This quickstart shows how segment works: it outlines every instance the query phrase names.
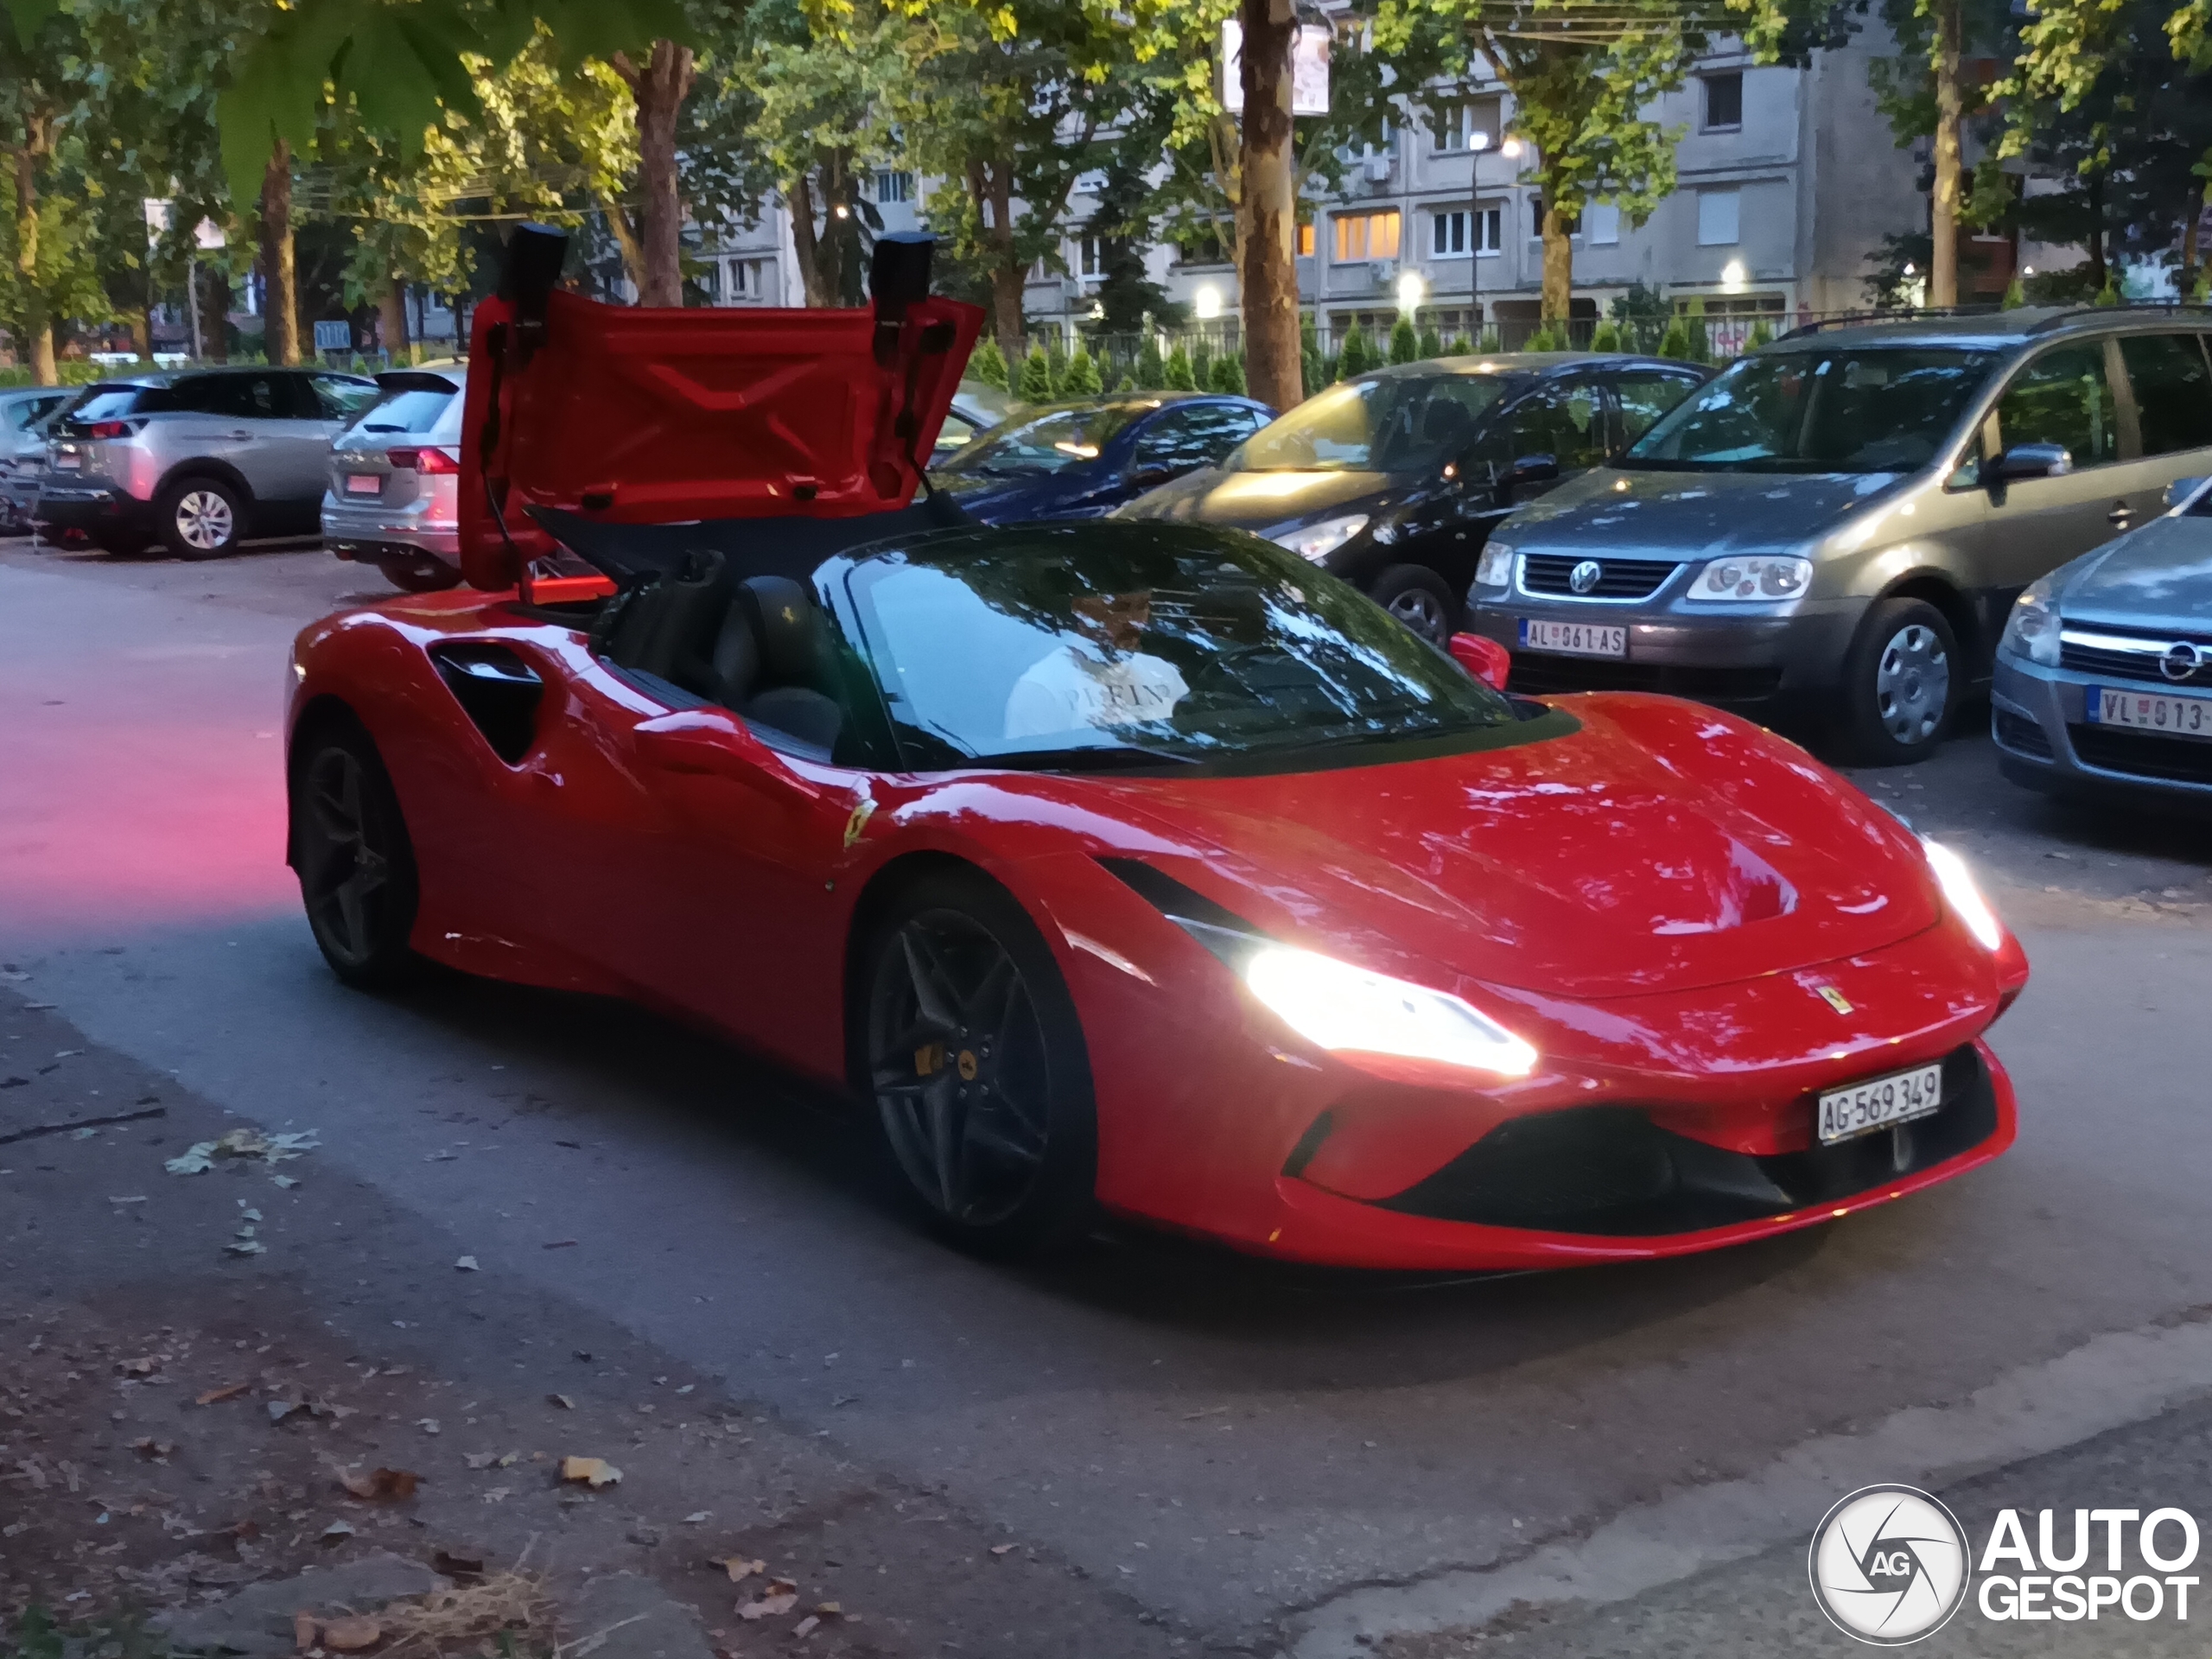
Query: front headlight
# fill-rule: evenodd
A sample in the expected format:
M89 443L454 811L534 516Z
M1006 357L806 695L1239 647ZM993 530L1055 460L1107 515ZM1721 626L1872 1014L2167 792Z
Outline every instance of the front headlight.
M1979 943L1992 952L2000 948L2004 935L2002 925L1976 884L1966 862L1952 850L1923 836L1922 845L1948 903Z
M1285 532L1274 538L1281 546L1311 562L1319 563L1363 530L1369 522L1369 514L1350 514Z
M1510 580L1516 549L1510 544L1501 544L1494 540L1485 545L1479 557L1475 579L1477 586L1500 588L1507 586Z
M1797 597L1808 586L1812 570L1812 562L1802 557L1764 556L1715 560L1707 564L1695 581L1688 597L1706 601L1770 602Z
M1509 1077L1527 1076L1538 1059L1536 1050L1455 995L1371 972L1315 953L1269 944L1253 952L1242 967L1244 982L1255 997L1300 1035L1323 1048L1432 1060Z
M2060 619L2052 576L2047 574L2030 584L2015 601L2000 638L1999 651L2044 666L2056 667L2061 660Z

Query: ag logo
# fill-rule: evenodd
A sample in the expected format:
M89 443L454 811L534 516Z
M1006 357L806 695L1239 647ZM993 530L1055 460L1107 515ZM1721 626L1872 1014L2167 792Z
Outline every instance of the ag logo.
M1918 1641L1941 1628L1965 1601L1969 1584L1969 1558L1964 1533L1946 1507L1924 1493L1901 1485L1862 1488L1836 1504L1815 1529L1808 1564L1814 1593L1823 1612L1845 1633L1872 1645L1899 1646Z

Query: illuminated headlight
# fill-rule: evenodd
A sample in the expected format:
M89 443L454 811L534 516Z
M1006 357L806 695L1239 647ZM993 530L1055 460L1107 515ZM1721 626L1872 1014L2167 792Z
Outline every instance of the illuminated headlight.
M1752 556L1715 560L1707 565L1690 589L1689 598L1707 601L1769 602L1796 597L1807 588L1812 570L1811 561L1801 557Z
M1318 954L1270 944L1253 952L1242 967L1243 977L1254 995L1298 1033L1323 1048L1437 1061L1507 1077L1527 1076L1539 1058L1535 1049L1457 996L1366 970Z
M1501 544L1494 540L1485 545L1479 557L1475 579L1477 586L1503 588L1510 583L1516 550L1510 544Z
M2005 933L2000 922L1980 892L1966 862L1953 850L1923 837L1922 845L1948 903L1979 943L1993 952L2000 948Z
M1370 519L1367 514L1353 514L1339 517L1286 532L1274 538L1280 545L1309 561L1318 563L1364 530Z
M2039 665L2057 667L2061 659L2060 617L2054 598L2054 584L2049 574L2031 583L2018 598L2010 613L1999 644L2000 653L2020 657Z

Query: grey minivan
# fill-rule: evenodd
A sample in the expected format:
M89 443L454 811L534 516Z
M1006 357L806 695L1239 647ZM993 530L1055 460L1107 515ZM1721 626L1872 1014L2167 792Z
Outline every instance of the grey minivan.
M1491 537L1469 596L1471 626L1515 649L1515 688L1533 692L1630 688L1677 693L1766 717L1818 720L1857 759L1882 765L1920 759L1939 745L1964 695L1989 679L1995 645L2013 599L2036 578L2162 511L2164 490L2178 477L2212 471L2212 311L2148 308L2040 308L1801 330L1742 359L1654 426L1615 466L1599 468L1520 511Z

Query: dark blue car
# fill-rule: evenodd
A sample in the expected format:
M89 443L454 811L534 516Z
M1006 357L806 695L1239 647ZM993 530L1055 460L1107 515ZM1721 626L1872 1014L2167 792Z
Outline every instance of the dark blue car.
M1098 518L1164 482L1214 463L1274 417L1272 410L1251 398L1214 394L1162 391L1119 394L1028 410L981 435L931 471L936 485L966 512L988 524Z

